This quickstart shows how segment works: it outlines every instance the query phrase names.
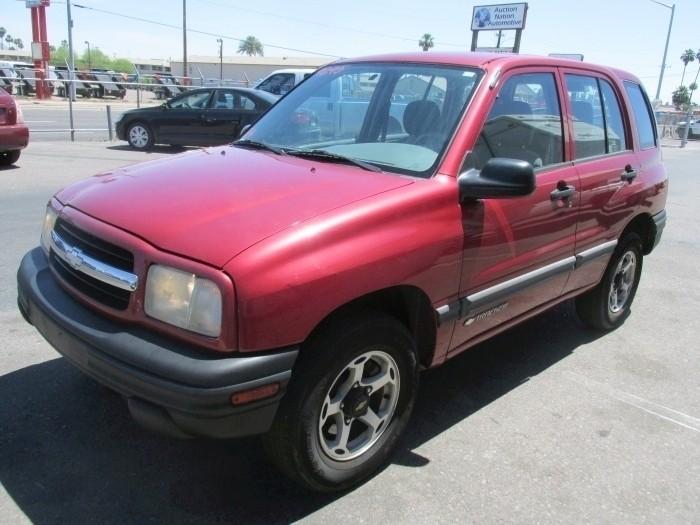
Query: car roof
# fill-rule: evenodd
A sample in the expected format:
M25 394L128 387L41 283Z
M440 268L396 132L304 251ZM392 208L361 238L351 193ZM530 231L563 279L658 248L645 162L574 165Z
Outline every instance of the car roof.
M619 69L570 59L544 56L507 53L461 52L431 52L396 53L390 54L367 56L349 59L343 59L333 62L332 65L365 62L390 62L423 63L472 67L483 69L487 69L495 67L508 69L517 67L538 66L563 67L577 69L592 70L606 73L624 80L630 80L640 84L639 79L630 73Z
M212 87L199 87L188 90L182 94L215 89L230 90L239 92L242 94L249 94L253 97L260 98L273 104L281 97L258 89L234 86L214 86Z

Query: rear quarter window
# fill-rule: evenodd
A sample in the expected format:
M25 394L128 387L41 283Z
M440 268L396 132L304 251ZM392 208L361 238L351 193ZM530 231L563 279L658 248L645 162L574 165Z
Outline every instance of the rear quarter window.
M636 126L636 130L641 149L654 148L657 144L656 130L650 104L646 95L640 85L625 80L624 84L630 103Z

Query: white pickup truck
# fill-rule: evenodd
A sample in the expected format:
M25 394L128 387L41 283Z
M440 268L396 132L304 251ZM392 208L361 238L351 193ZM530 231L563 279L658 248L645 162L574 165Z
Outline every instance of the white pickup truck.
M276 95L284 95L301 82L315 71L315 69L280 69L272 72L258 83L254 88L269 92Z

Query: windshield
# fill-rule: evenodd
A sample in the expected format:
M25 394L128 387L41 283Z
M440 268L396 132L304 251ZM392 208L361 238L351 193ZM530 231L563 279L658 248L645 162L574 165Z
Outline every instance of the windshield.
M246 133L245 139L273 146L286 151L312 151L333 154L333 158L344 157L375 165L385 171L426 177L432 174L455 129L480 77L480 71L472 68L414 64L359 63L343 65L332 65L318 71L283 98Z

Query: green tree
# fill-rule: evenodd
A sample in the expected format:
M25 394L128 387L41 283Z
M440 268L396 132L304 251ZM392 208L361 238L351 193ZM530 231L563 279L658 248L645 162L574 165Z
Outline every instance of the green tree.
M125 73L134 73L134 65L128 60L124 58L115 58L111 60L111 64L110 68L116 72Z
M5 39L5 41L8 45L10 50L15 48L12 45L14 41L13 37L9 34L6 34Z
M68 44L66 40L62 40L60 47L56 48L51 54L50 63L55 66L65 66L69 61L69 55Z
M240 42L238 49L238 54L244 54L250 56L264 56L263 45L255 36L249 35L246 39Z
M683 53L680 58L683 63L684 63L684 67L682 76L681 85L682 86L684 81L684 77L686 72L687 65L695 60L696 56L694 50L690 49L686 49Z
M434 47L434 37L429 33L425 33L421 38L418 43L419 47L425 52L429 51L430 49Z
M17 38L13 40L13 42L17 48L17 49L21 50L25 47L21 38Z
M4 49L4 39L5 35L7 32L6 28L2 27L0 27L0 49Z
M672 94L672 102L674 106L677 110L681 110L686 111L689 109L690 101L690 93L687 87L683 86L679 86Z

